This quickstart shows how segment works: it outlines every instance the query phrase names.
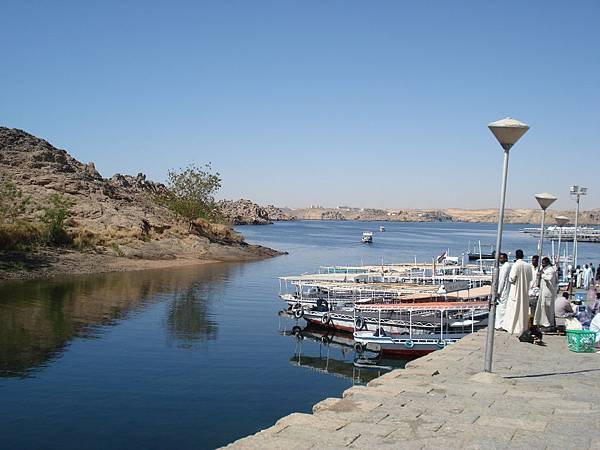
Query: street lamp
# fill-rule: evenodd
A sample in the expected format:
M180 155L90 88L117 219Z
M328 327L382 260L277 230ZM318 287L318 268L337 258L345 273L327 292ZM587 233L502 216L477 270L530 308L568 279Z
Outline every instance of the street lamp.
M545 221L545 217L546 209L553 203L558 199L554 195L547 193L541 193L534 196L540 206L542 210L541 228L540 235L540 239L538 247L538 254L540 259L540 263L538 267L542 268L541 267L541 260L543 257L543 245Z
M498 288L499 258L501 250L505 205L507 176L508 172L509 152L513 145L528 131L529 126L514 119L510 118L506 118L489 124L488 127L500 144L504 151L502 179L500 202L493 273L492 282L492 293L489 305L489 313L485 355L484 372L492 372L492 359L495 325L495 321L496 305L498 297Z
M573 241L573 269L576 269L577 265L577 253L578 249L577 243L578 223L578 219L580 204L580 197L587 195L587 188L581 186L575 185L570 187L570 194L576 201L577 205L576 209L575 222L574 236Z
M558 246L557 250L558 256L556 263L560 269L560 262L561 256L560 252L561 248L561 242L562 232L563 226L567 224L569 221L568 217L562 216L556 216L555 219L556 223L559 227L559 231ZM564 278L565 272L564 267L562 271L563 276L563 280Z

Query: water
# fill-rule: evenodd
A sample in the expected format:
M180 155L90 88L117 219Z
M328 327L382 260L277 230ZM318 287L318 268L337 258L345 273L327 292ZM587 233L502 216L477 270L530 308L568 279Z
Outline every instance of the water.
M272 425L279 418L294 411L310 412L313 404L326 397L337 396L354 383L364 383L382 372L353 367L354 354L350 349L307 339L299 341L289 332L294 323L276 316L283 303L277 298L278 283L275 277L313 271L320 265L374 263L411 260L428 261L450 247L450 255L460 256L471 239L494 242L495 226L485 224L385 223L386 232L378 232L379 223L341 222L292 222L259 227L238 227L249 241L288 251L289 255L247 264L212 264L194 268L74 277L58 280L0 284L0 448L38 449L213 448ZM537 241L509 225L505 233L505 249L523 248L530 256ZM597 261L598 245L580 243L580 262ZM375 231L373 245L360 244L361 233L370 230Z

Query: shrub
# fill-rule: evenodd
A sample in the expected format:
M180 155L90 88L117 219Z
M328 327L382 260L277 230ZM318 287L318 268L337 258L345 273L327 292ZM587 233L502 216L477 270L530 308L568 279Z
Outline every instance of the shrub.
M96 234L92 231L85 228L78 228L71 237L73 246L80 250L83 250L97 245L98 241Z
M25 213L27 206L31 201L31 197L24 197L21 191L11 182L7 180L0 180L0 224L11 223L15 223Z
M125 256L125 254L121 249L118 244L113 242L110 245L111 248L116 255L116 256L123 257Z
M65 221L70 215L69 209L73 206L73 202L58 194L53 194L50 199L50 205L43 208L43 213L41 220L45 226L45 239L47 243L52 244L60 245L68 243L70 239L65 230Z
M220 214L214 198L214 195L221 186L221 179L219 173L213 173L210 163L200 168L194 165L190 165L184 170L179 171L169 170L167 174L167 193L163 194L157 199L159 203L167 207L190 222L190 227L193 220L201 218L213 221L220 219Z
M13 223L0 225L0 249L9 250L22 249L42 241L42 231L40 226L29 221L22 220L18 220Z

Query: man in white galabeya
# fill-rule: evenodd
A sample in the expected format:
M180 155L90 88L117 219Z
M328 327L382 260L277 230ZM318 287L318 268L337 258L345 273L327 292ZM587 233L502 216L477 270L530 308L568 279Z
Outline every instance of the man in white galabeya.
M504 319L503 328L512 334L516 334L520 337L529 327L529 289L532 279L532 269L531 265L523 261L524 252L520 249L515 252L516 261L512 266L509 277L509 281L511 286Z
M496 310L495 325L495 329L498 330L503 329L503 326L510 289L509 277L512 264L508 262L508 257L506 253L500 253L499 258L499 264L500 262L498 277L498 286L497 288L498 302Z
M589 264L585 264L583 274L583 286L585 290L589 289L593 279L593 271Z

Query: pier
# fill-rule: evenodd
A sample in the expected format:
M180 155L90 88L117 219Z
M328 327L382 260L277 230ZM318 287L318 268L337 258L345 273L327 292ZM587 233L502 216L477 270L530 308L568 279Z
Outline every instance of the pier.
M354 386L345 391L342 398L328 398L314 405L312 414L294 413L282 418L269 428L229 444L228 449L383 448L396 449L453 448L524 448L531 449L600 448L600 355L595 353L575 353L568 351L565 336L544 336L545 347L521 342L507 333L496 333L493 374L482 372L486 329L463 338L460 342L408 363L405 369L397 369L372 381L366 386Z

